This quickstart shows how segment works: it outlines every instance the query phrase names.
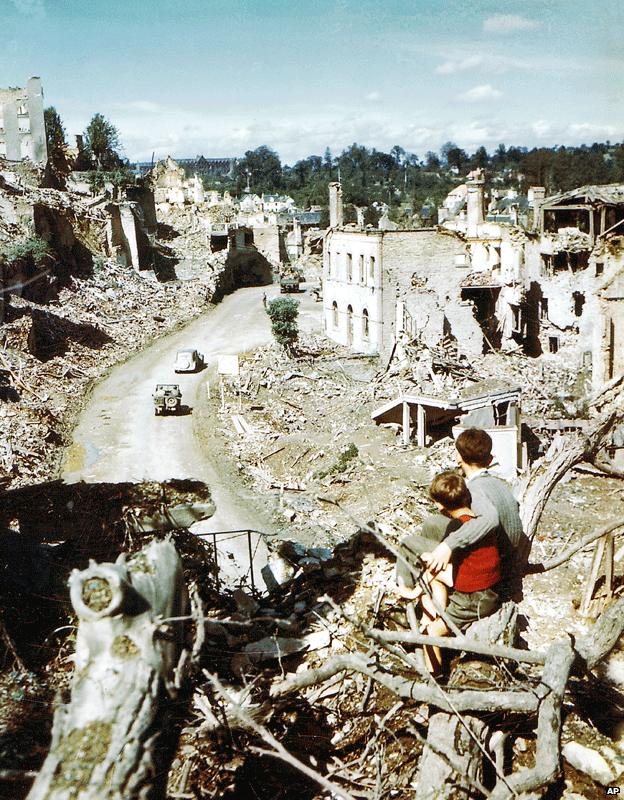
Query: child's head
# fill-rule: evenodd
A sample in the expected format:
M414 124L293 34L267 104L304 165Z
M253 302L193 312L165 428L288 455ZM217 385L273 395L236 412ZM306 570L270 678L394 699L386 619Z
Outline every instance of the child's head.
M453 471L444 471L435 476L430 486L429 492L430 496L438 506L447 511L452 511L463 508L470 508L472 498L469 490L462 476Z
M492 460L492 439L486 431L476 428L470 428L460 433L457 438L455 444L460 459L466 464L470 466L482 468L488 467Z

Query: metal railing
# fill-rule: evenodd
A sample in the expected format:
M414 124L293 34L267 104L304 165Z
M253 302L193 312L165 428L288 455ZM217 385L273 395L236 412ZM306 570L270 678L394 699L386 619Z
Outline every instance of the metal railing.
M228 536L233 539L245 536L247 539L247 552L249 560L249 569L241 576L241 580L249 578L252 594L256 594L256 585L254 567L254 561L257 551L258 541L271 539L273 535L254 529L239 529L235 530L219 531L203 533L196 533L195 535L203 539L212 539L214 555L216 588L218 592L221 586L219 561L218 554L219 552L217 542L219 537ZM252 539L253 533L258 537L255 548Z

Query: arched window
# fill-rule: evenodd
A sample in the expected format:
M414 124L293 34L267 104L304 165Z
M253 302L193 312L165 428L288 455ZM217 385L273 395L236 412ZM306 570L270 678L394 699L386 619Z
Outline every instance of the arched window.
M362 312L362 339L369 339L369 316L366 307Z
M339 318L337 302L335 300L332 305L332 323L334 328L338 328L339 324Z
M351 304L347 308L347 344L350 346L353 342L353 310Z

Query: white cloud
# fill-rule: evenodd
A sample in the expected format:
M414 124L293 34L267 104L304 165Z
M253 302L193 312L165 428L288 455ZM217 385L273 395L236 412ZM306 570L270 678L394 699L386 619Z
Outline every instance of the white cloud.
M591 123L573 123L568 126L568 131L571 136L575 138L581 138L586 140L591 137L595 139L612 138L616 135L616 128L610 125L602 125Z
M485 19L483 25L484 31L489 33L508 34L517 31L530 30L538 27L538 22L519 15L513 14L508 15L502 14L497 14Z
M549 135L551 133L552 127L550 123L544 120L538 120L531 124L531 129L537 138L542 138Z
M380 100L381 98L381 94L377 91L373 91L366 95L366 100L370 102L376 102Z
M46 17L45 0L10 0L18 12L25 15L40 19Z
M435 74L447 75L462 72L476 68L482 65L484 60L483 57L475 55L462 60L449 60L435 68Z
M365 112L359 102L350 107L338 104L312 109L302 104L285 107L277 117L271 109L257 110L253 115L243 110L230 111L214 109L207 111L178 107L162 107L147 114L143 107L144 100L100 107L100 111L118 127L127 156L132 160L149 161L154 151L156 158L194 156L238 156L263 144L275 149L284 163L290 164L311 154L322 155L328 145L335 155L354 142L388 152L396 143L423 158L427 150L437 151L445 141L452 141L471 152L482 145L491 151L500 143L534 146L574 145L607 139L614 141L624 138L624 125L611 121L605 125L600 119L591 123L551 121L548 117L514 122L506 118L505 108L485 104L480 115L455 114L453 120L435 115L405 114L403 110L389 108L381 114L378 105L371 105ZM76 109L73 114L68 109L63 115L68 132L83 131L89 120L90 112Z
M460 95L458 99L468 102L479 102L491 100L498 98L502 95L502 92L489 84L482 84L476 86Z

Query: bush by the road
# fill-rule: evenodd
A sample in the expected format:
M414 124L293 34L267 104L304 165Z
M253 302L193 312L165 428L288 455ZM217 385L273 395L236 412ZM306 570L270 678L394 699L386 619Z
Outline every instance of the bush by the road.
M271 319L272 331L276 341L286 349L290 349L298 337L298 327L297 320L299 308L299 304L291 298L277 298L270 301L267 305L267 313Z

